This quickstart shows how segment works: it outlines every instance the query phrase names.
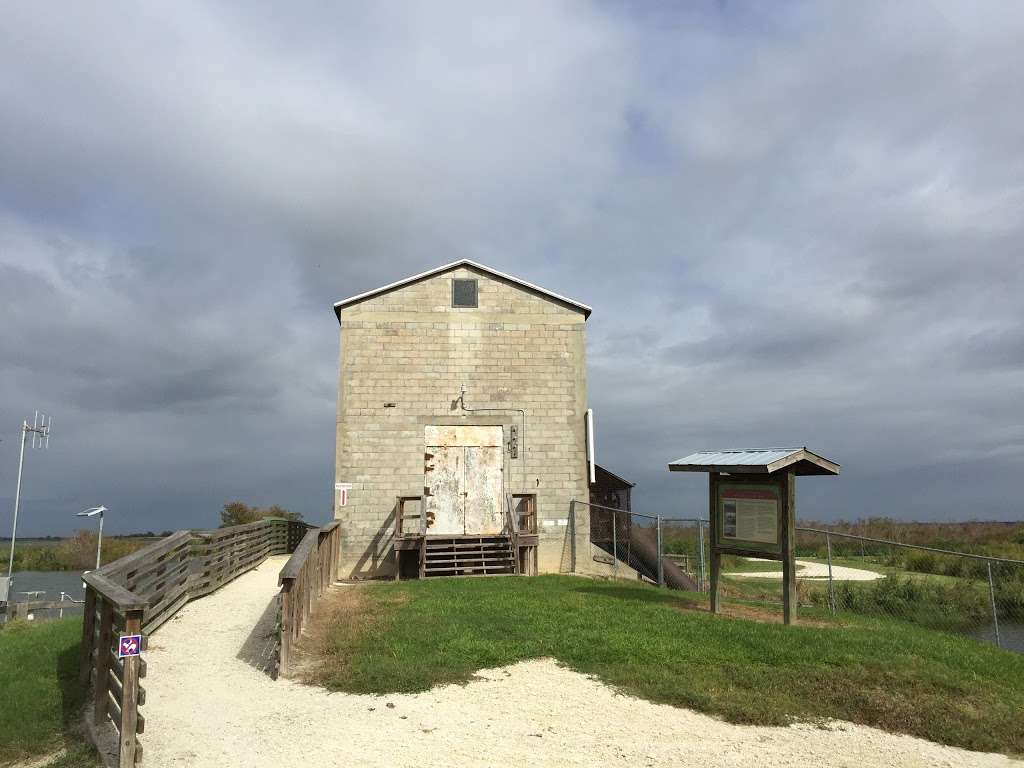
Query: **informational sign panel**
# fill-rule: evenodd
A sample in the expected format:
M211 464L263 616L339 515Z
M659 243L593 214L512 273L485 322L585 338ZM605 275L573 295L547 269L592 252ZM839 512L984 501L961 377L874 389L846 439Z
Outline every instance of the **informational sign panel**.
M762 550L769 555L779 552L780 531L780 505L779 488L777 484L755 484L751 483L733 484L726 482L718 486L719 539L717 543L720 547L750 550Z
M141 635L125 635L119 637L118 652L118 658L124 658L128 657L139 656L141 652Z
M769 486L759 488L723 486L721 490L721 500L723 519L723 538L749 542L778 544L778 530L779 500L776 488Z

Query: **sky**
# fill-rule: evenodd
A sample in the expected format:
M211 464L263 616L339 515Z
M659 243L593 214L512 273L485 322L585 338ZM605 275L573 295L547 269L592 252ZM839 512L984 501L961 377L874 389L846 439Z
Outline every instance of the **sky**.
M637 483L633 509L689 517L707 510L705 477L668 473L666 463L696 450L803 445L843 465L841 477L800 479L797 512L806 519L1021 519L1024 428L1024 67L1024 7L1016 2L544 2L216 3L7 3L0 34L0 535L9 535L21 421L40 408L54 417L50 448L27 453L19 535L67 534L83 507L105 504L112 532L215 526L225 501L281 505L324 521L331 509L338 347L334 301L460 258L475 260L594 306L588 325L588 398L596 414L599 462Z

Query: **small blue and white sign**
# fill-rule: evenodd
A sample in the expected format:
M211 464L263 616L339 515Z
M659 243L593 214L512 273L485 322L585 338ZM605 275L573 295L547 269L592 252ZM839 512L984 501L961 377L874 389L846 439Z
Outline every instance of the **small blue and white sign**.
M122 658L139 656L141 652L141 635L125 635L120 636L118 650L118 658Z

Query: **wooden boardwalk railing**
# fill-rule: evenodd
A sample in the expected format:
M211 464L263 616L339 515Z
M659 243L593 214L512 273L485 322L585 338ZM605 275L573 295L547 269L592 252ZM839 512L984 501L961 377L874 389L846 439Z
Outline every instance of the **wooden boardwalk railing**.
M145 720L137 708L145 703L145 689L138 683L146 674L145 662L138 655L118 659L119 638L123 635L148 635L173 616L189 600L207 594L260 564L269 555L291 553L305 532L316 535L318 530L305 523L280 519L267 520L210 531L180 531L82 577L86 584L81 652L80 684L92 685L94 725L102 725L110 718L119 735L118 768L130 768L142 758L142 747L136 735L144 732Z
M299 636L303 626L313 610L315 603L336 578L340 549L340 522L336 521L317 529L309 530L305 535L280 573L279 622L278 674L287 676L289 669L292 646Z

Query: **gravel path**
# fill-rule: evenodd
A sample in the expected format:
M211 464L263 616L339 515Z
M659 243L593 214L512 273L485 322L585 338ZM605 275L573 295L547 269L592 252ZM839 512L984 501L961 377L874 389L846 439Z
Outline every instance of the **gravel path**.
M884 574L869 570L832 565L833 581L872 581L878 579L885 578ZM821 563L803 560L795 560L796 566L800 567L797 572L797 579L828 579L828 565ZM783 579L783 571L748 572L728 573L724 575L733 577ZM745 558L749 560L763 562L758 558Z
M735 726L702 714L619 695L605 685L543 659L480 673L480 679L465 686L446 686L416 695L373 696L341 694L282 680L275 682L260 670L273 620L272 603L283 558L274 558L212 595L189 604L153 636L147 653L145 766L209 768L325 768L329 766L602 766L848 766L857 768L1023 766L1002 756L968 752L850 724L836 723L827 728L805 725L783 728Z

